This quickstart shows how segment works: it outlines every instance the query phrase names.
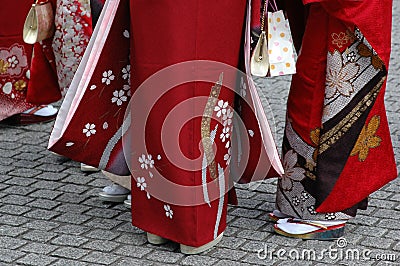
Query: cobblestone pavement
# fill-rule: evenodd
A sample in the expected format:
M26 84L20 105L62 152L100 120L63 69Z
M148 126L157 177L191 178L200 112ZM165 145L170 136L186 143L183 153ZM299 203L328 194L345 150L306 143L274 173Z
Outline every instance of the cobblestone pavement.
M143 231L131 226L130 211L122 205L105 204L97 199L96 194L109 182L100 173L82 174L78 168L79 164L52 154L45 149L52 124L20 127L0 126L0 265L164 265L168 264L191 265L324 265L328 264L359 265L400 265L400 179L395 180L372 195L370 199L370 206L347 225L346 242L337 243L310 240L306 241L285 238L275 235L272 231L272 223L267 220L267 213L274 208L274 196L276 180L269 180L256 187L241 186L238 190L239 206L229 208L228 225L223 241L215 248L201 255L187 256L180 254L177 244L171 243L158 247L148 244ZM387 108L398 167L400 162L400 106L399 102L400 92L400 27L394 27L392 60L386 98ZM276 124L277 136L282 136L284 121L284 109L289 83L288 78L269 79L264 91L271 106ZM315 260L278 260L277 255L295 258L298 253L305 255L313 251L317 253ZM400 25L400 1L396 0L394 8L394 25ZM358 251L373 259L370 260L352 259L351 253ZM256 251L262 249L267 251L267 258L259 257ZM336 248L329 256L325 251L331 247ZM283 251L277 252L281 247Z

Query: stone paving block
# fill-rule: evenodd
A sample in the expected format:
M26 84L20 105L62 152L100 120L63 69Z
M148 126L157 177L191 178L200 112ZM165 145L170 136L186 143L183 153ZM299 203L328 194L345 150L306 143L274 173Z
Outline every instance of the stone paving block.
M388 233L388 229L381 228L377 227L363 226L359 226L354 232L355 234L359 234L368 236L372 234L370 233L373 232L373 234L375 237L379 237L384 235L387 231Z
M120 214L116 217L114 219L123 221L128 222L130 223L132 219L132 215L130 211L127 212L127 210L126 206L122 205L121 206L121 211L125 211L124 212Z
M105 230L95 229L86 234L86 236L93 239L106 240L112 240L119 236L121 234L110 231Z
M38 220L34 220L22 226L32 229L39 230L49 231L59 226L60 224L56 222L50 221Z
M4 175L14 170L16 168L13 166L1 166L0 169L0 174Z
M1 236L0 239L0 246L1 248L10 249L16 249L26 244L27 242L28 241L18 239L16 238L5 236Z
M62 195L62 192L49 190L45 189L41 189L37 190L30 195L32 197L45 199L52 200L56 199L58 196Z
M384 249L388 249L394 242L394 240L387 238L383 238L373 237L367 236L361 243L361 244L367 247L380 248Z
M158 262L172 263L176 263L184 257L186 255L184 255L180 253L173 253L165 251L155 250L153 252L146 256L146 260L147 259Z
M2 205L4 206L0 207L0 213L3 213L13 215L21 215L31 210L31 208L23 206L13 205L8 204L6 205Z
M66 224L67 225L63 225L54 230L54 232L59 233L71 235L81 235L92 229L90 227L78 225L74 225Z
M108 219L94 218L85 224L86 226L94 228L111 230L121 224L122 222L115 219Z
M237 233L238 232L242 230L244 230L240 228L227 226L224 232L224 236L235 236Z
M248 266L252 264L247 263L234 261L230 260L221 260L219 261L214 265L217 266L228 266L226 265L233 266Z
M31 243L29 243L21 248L19 249L27 253L33 253L47 255L58 248L58 246L48 244L33 242Z
M64 203L54 210L65 213L82 213L90 209L90 207L81 205L82 204L76 204Z
M112 241L100 240L91 240L91 241L84 245L83 248L104 252L110 252L120 246L121 245Z
M62 204L56 201L44 199L37 199L27 204L27 206L32 207L48 210L52 210L53 209L59 205Z
M362 215L360 214L356 216L356 218L351 220L350 223L354 224L363 225L371 226L375 224L379 221L379 218L375 217L368 216L366 215Z
M388 219L381 219L377 225L379 227L381 227L391 229L399 229L399 222L398 220Z
M19 226L29 221L30 220L24 217L16 216L12 215L2 214L0 217L0 224L5 224L13 226Z
M15 159L15 162L12 164L17 168L27 168L31 169L38 168L34 170L39 170L41 172L44 170L36 167L40 166L42 164L41 162L28 160L22 159L19 160Z
M20 227L16 227L7 225L4 225L0 224L0 236L4 236L15 237L22 234L28 230L28 229Z
M27 240L32 241L46 243L52 239L53 238L57 236L57 234L52 232L45 231L39 230L31 230L22 236L22 238Z
M92 252L86 256L82 258L82 260L91 263L95 263L107 265L111 265L121 257L115 255L101 252Z
M102 218L111 219L116 217L120 212L115 210L107 209L93 208L86 212L85 214L90 216Z
M153 263L148 261L143 261L139 259L127 258L123 258L122 260L117 263L114 264L117 266L130 266L139 265L148 266L153 265Z
M378 209L373 215L373 216L381 218L398 219L400 219L400 212L395 210L382 209Z
M0 183L0 192L2 190L6 190L4 189L11 187L9 185L3 184Z
M232 223L229 225L233 226L240 227L240 228L256 230L265 225L266 222L261 220L245 218L241 217L237 219Z
M257 240L261 241L265 239L272 234L268 232L261 232L253 230L240 230L237 235L238 237L247 239L252 240Z
M136 233L140 233L143 231L138 228L132 225L131 222L125 222L123 223L117 227L117 231L119 231L129 233L138 234Z
M4 197L0 200L3 204L23 205L25 205L30 202L34 200L35 199L30 197L18 195L8 195Z
M32 183L32 187L34 187L40 189L56 190L58 188L62 186L63 185L59 183L61 182L50 181L46 180L41 180L37 182L33 184Z
M53 255L51 256L57 257L75 260L77 260L88 254L90 251L79 248L69 247L61 247L50 254Z
M249 253L248 255L243 258L242 258L241 262L244 263L248 263L252 265L277 265L278 260L276 258L272 257L270 258L268 254L264 259L263 254L260 255L260 256L256 253Z
M41 165L34 167L38 170L46 171L51 172L57 173L61 172L66 169L66 166L54 164L41 164L44 162L39 162L40 164Z
M21 186L27 186L31 185L31 184L36 182L36 180L32 178L14 177L11 178L9 175L8 178L1 182L7 184Z
M34 218L39 219L48 220L52 220L52 219L60 214L59 212L46 210L40 209L35 209L23 215L26 217Z
M246 242L246 240L239 238L235 237L231 237L223 236L222 240L219 242L217 246L231 249L238 249L242 244Z
M95 264L87 264L89 263L74 260L64 259L59 259L58 261L51 265L54 266L90 266L88 265L92 266Z
M51 265L56 259L45 255L35 254L29 254L25 256L24 257L17 260L18 263L24 265L33 265L42 266Z
M91 217L86 215L79 214L73 213L64 213L66 214L62 214L55 219L56 221L73 224L82 224L87 221L91 219Z
M43 157L43 155L37 153L27 152L23 152L14 156L14 158L21 160L28 160L35 161Z
M117 255L119 255L123 257L129 257L142 258L154 250L154 246L153 248L144 247L142 246L128 245L123 245L115 251L113 253Z
M69 203L73 203L77 204L81 203L89 198L89 196L85 195L81 195L74 193L59 193L62 195L58 198L56 199L59 201Z
M236 208L231 211L230 214L231 215L248 218L256 218L264 214L265 213L257 210L242 208Z
M81 175L71 175L61 180L63 181L61 182L74 184L81 185L87 184L93 180L93 178L89 176L82 177Z
M15 250L12 250L1 247L0 248L0 262L2 262L9 263L5 265L9 265L16 260L21 257L25 255L25 254L26 253Z
M81 236L71 235L62 235L55 238L51 241L52 244L65 246L78 247L88 242L90 240L86 238Z
M50 173L45 172L41 174L35 177L35 178L45 180L55 181L59 181L66 177L67 175L68 174L60 173L54 173L50 172Z
M140 234L132 235L122 234L122 235L114 240L120 243L131 245L136 245L138 246L147 243L147 236L146 238L145 234Z
M4 193L11 194L22 195L24 196L29 194L36 190L35 188L28 187L16 186L12 186L3 190Z
M180 265L191 266L202 266L215 265L218 261L218 259L200 255L189 255L191 256L187 256L181 261Z
M65 185L58 189L60 190L58 191L62 191L72 193L76 193L80 194L88 190L87 186L78 185L74 184L68 184L66 185Z
M212 257L220 259L228 259L236 261L238 261L242 258L247 254L245 251L239 250L235 250L223 248L217 248L219 249L215 249L215 250L211 255Z

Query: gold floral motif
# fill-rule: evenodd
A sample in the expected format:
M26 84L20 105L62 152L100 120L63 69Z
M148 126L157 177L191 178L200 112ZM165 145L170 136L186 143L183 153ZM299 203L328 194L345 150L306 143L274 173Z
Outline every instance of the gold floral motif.
M312 157L315 163L317 161L318 149L318 148L320 141L320 133L321 129L320 128L316 128L310 132L310 138L312 142L315 146L316 147L313 153L313 155Z
M339 32L341 33L332 33L331 38L332 36L332 43L338 47L340 48L344 46L343 45L347 44L350 39L350 37L347 33L343 32Z
M370 57L371 59L371 65L377 70L382 70L384 65L384 64L380 57L376 54L375 54L373 50L371 50L368 46L363 43L360 43L357 47L358 53L363 57Z
M24 80L20 80L14 83L15 89L15 90L20 91L24 91L26 88L26 82Z
M0 74L5 74L7 72L9 65L9 63L2 59L0 59Z
M382 140L379 136L375 135L377 130L378 130L380 123L380 117L376 115L377 116L373 116L368 124L369 125L365 124L352 151L350 155L354 156L358 154L358 158L360 162L364 162L369 154L369 150L376 147L380 146L380 144Z

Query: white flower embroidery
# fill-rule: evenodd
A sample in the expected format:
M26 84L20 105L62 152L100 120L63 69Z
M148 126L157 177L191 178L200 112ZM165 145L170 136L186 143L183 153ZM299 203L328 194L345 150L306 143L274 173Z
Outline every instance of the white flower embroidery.
M230 108L229 108L223 116L222 118L223 122L223 125L224 127L229 126L232 124L233 113Z
M226 139L229 139L230 135L230 128L228 127L224 127L222 133L220 135L220 140L221 138L222 142L225 142Z
M252 137L254 136L254 131L252 130L248 130L248 132L251 138Z
M246 97L247 94L246 89L247 91L247 86L245 81L243 77L241 77L240 92L240 94L243 98Z
M152 159L152 155L148 154L150 155L147 155L147 160L149 167L149 168L153 168L154 166L154 160Z
M217 104L214 109L215 112L217 112L217 117L221 117L222 114L223 116L226 112L226 108L228 107L228 102L224 102L223 100L219 100Z
M226 165L229 165L230 164L231 156L231 148L229 148L227 152L228 153L224 155L224 160L226 161Z
M86 127L81 131L87 136L85 137L90 137L90 136L95 134L96 133L95 124L92 124L88 123L84 126Z
M281 180L280 184L283 190L290 191L292 190L293 184L293 180L297 181L301 181L305 177L304 175L305 171L304 169L299 167L295 167L295 166L297 162L297 154L293 151L295 150L290 150L285 154L283 164L284 169L284 173L280 179Z
M105 122L103 124L103 129L107 129L108 128L108 124L109 123Z
M146 155L142 154L141 157L140 156L138 160L141 165L141 168L144 169L148 169L148 161L146 157Z
M127 65L126 67L122 69L122 78L126 80L126 79L130 79L130 65Z
M102 83L106 83L104 84L108 85L110 84L113 79L114 81L115 76L114 76L112 71L110 70L103 72L103 74Z
M126 91L128 97L130 97L131 96L130 85L123 85L123 90Z
M164 208L166 216L167 217L171 219L173 218L173 211L169 205L164 205Z
M147 185L145 181L145 178L143 177L138 177L137 182L137 187L140 188L141 191L146 190L144 189L148 186Z
M328 53L328 67L327 72L326 83L325 98L329 99L335 96L337 92L344 96L350 96L353 91L354 93L354 88L350 81L352 79L358 74L360 67L355 63L350 62L344 65L343 66L343 61L342 56L340 52L335 50L333 54Z
M111 99L112 103L115 103L116 101L117 106L121 106L123 103L123 102L127 101L127 97L125 95L125 91L123 90L117 90L113 92L113 96L115 96Z
M7 59L7 60L10 65L11 68L15 68L18 64L19 62L16 56L14 55L10 57Z
M130 36L130 34L128 30L124 30L123 35L125 38L129 38Z

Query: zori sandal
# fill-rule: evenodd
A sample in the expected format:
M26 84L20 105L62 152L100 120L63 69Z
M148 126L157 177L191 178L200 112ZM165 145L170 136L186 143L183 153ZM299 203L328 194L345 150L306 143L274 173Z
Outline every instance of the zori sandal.
M49 122L55 119L57 115L58 110L54 107L51 105L40 105L29 109L20 114L16 114L4 120L3 119L4 123L12 125L25 125L37 123L42 123Z
M343 236L346 223L346 220L328 221L318 221L306 220L294 218L290 218L286 219L280 219L274 226L274 231L279 234L285 236L295 238L305 239L326 240L332 240L337 239Z
M278 210L272 210L274 211L268 214L269 215L269 219L274 222L276 222L281 219L290 218L294 218L291 216L287 215L283 213Z

